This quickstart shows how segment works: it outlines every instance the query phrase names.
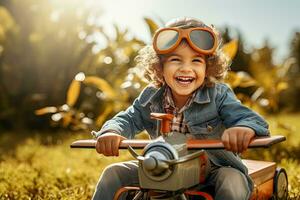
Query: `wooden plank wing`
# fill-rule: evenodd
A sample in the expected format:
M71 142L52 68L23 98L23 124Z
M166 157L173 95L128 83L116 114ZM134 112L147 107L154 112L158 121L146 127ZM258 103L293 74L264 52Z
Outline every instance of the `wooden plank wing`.
M203 140L191 139L193 140L188 140L187 145L189 150L206 149L224 149L224 147L223 143L219 140ZM285 136L277 135L276 136L264 137L257 137L253 139L249 145L249 148L267 148L275 144L286 140ZM127 149L129 145L130 146L136 149L142 149L148 144L154 141L152 140L123 140L120 145L119 149ZM89 140L79 140L74 142L69 146L72 148L95 148L96 140L92 139L87 139Z

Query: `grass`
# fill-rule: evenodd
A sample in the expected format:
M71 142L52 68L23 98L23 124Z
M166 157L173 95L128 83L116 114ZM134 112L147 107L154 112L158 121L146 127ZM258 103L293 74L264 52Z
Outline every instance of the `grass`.
M121 151L120 157L105 157L96 153L94 149L70 149L69 146L72 141L79 139L90 138L90 135L85 133L76 133L62 132L58 134L47 133L39 134L38 132L21 134L15 133L8 132L0 134L0 199L91 199L96 184L101 172L108 164L125 160L132 159L127 151ZM296 199L300 198L299 191L300 186L299 149L300 140L299 136L300 128L300 114L290 115L270 116L266 118L270 123L271 132L274 134L282 134L287 136L287 142L276 145L270 149L249 151L244 157L263 160L272 160L277 162L279 166L283 167L287 170L289 178L289 194L291 199Z
M112 157L108 158L98 154L93 150L70 149L68 144L77 139L88 138L83 134L78 134L62 133L63 137L52 136L48 134L41 136L37 134L32 137L24 137L24 140L14 145L13 149L7 152L1 144L0 183L0 199L90 199L94 190L98 177L105 166L111 163L131 158L127 152L121 152L120 158ZM5 137L13 133L4 133ZM1 143L5 142L3 139Z

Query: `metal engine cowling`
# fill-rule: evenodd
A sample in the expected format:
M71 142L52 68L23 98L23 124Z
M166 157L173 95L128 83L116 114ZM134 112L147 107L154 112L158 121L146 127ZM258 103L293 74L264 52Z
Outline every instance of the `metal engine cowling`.
M141 156L137 155L131 147L130 151L133 156L139 160L139 170L138 168L140 188L153 189L171 191L177 191L183 189L189 188L198 184L200 181L201 166L202 160L200 157L204 155L204 151L202 150L194 153L179 157L177 152L173 146L165 142L161 141L157 141L147 145L144 150Z

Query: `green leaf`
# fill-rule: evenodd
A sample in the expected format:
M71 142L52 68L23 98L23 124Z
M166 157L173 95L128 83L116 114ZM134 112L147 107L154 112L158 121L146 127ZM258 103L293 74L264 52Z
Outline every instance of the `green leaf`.
M241 83L240 81L239 87L249 87L257 85L256 81L247 73L242 71L238 72L237 71L237 75L240 77Z
M225 80L233 89L237 87L244 87L244 88L253 86L257 85L257 84L256 80L251 77L248 73L242 71L238 72L229 71Z
M98 126L102 126L103 124L106 120L108 115L113 111L113 107L112 104L107 104L109 105L105 106L105 110L97 117L96 121L96 125Z
M71 106L70 107L74 106L74 105L76 102L78 98L80 91L80 82L76 80L73 80L70 85L67 93L67 102L66 100L67 105Z
M50 107L46 107L36 110L35 109L35 114L38 115L42 115L52 113L56 113L58 111L57 107L52 106Z
M89 76L85 78L83 82L86 84L91 84L95 86L105 94L106 94L108 98L114 99L117 96L116 93L107 81L101 78L94 76Z
M65 128L71 123L72 119L72 113L70 112L65 112L67 113L62 113L62 126Z
M225 80L227 84L228 83L231 87L232 89L233 87L233 89L239 86L241 81L241 77L237 75L239 74L235 73L237 72L229 71L227 75Z
M149 30L151 34L152 37L158 28L159 30L159 27L152 19L145 17L144 19L148 26Z
M282 91L287 89L288 87L288 83L284 81L279 82L276 86L276 89L278 93Z
M222 47L222 51L230 58L230 61L231 59L232 61L235 56L237 52L238 48L238 40L234 40L236 39L232 40L229 42L223 45L225 46Z

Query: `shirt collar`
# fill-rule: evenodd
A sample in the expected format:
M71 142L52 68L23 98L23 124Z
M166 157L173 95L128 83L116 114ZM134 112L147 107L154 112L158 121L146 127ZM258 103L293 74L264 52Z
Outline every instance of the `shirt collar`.
M173 109L176 113L180 113L182 112L189 107L192 103L195 96L195 93L193 93L191 97L189 97L188 101L186 103L182 108L178 110L178 108L176 107L174 102L172 93L170 88L168 87L166 87L164 94L163 104L165 109L171 109L171 110Z

